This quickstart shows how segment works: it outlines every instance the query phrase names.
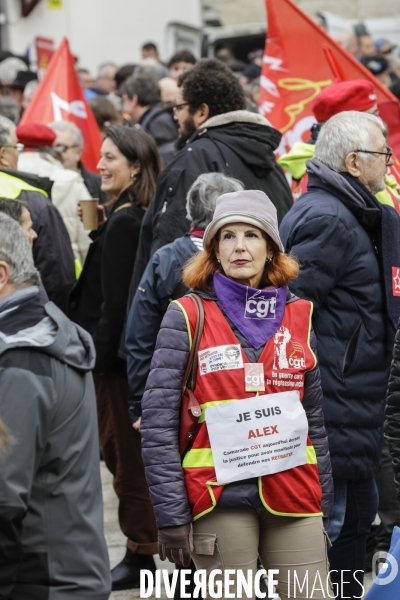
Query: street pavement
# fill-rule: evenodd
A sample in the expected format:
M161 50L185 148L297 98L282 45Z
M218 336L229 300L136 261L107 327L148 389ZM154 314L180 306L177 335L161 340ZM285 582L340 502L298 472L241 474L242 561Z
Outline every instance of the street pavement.
M105 534L109 551L111 569L121 561L125 554L126 548L125 538L119 528L117 515L118 513L118 502L112 484L112 477L105 466L103 460L101 463L101 473L103 489ZM140 589L135 589L118 592L113 592L110 597L110 600L131 600L140 598ZM174 566L167 561L163 562L159 560L158 556L154 556L155 560L158 569L168 569L169 572L173 572ZM365 576L364 587L368 590L372 582L372 577L370 573ZM167 599L164 588L161 596L161 600ZM153 594L150 598L156 598Z

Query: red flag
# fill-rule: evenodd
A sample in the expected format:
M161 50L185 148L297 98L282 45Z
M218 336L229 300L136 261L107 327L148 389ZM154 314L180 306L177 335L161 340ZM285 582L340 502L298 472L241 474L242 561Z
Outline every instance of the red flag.
M316 23L309 17L291 0L266 0L268 20L268 32L261 81L261 93L260 112L278 129L283 133L282 143L278 150L279 155L287 152L297 140L307 141L311 124L315 121L311 109L311 103L315 96L325 87L338 80L366 79L372 81L376 89L378 99L378 103L390 100L398 103L397 99L359 62L348 52L338 44Z
M99 158L102 141L101 133L94 116L84 96L74 65L75 61L70 51L67 39L64 38L57 51L52 57L45 75L32 101L22 116L21 124L32 122L47 124L53 121L61 121L65 120L73 122L81 129L84 140L84 151L82 160L87 169L95 171Z

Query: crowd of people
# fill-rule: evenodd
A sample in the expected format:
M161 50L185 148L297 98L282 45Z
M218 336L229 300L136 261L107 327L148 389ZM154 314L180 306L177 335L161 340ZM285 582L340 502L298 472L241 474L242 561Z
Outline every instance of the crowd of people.
M4 92L23 87L0 98L0 597L12 600L49 597L106 600L111 591L139 587L141 569L155 571L154 554L175 563L177 569L232 570L235 581L239 570L276 569L280 598L360 598L364 575L377 551L384 563L394 527L400 525L400 329L400 187L385 124L380 118L374 84L360 80L332 84L312 100L315 121L308 138L277 159L281 134L257 109L263 52L252 52L248 64L237 61L225 47L216 58L198 59L183 49L164 66L154 44L143 45L143 60L137 65L101 64L96 80L87 69L76 69L104 137L95 174L82 163L84 144L81 130L71 122L17 124L38 83L19 57L0 57L0 81ZM299 415L296 425L304 434L304 448L285 467L258 467L252 477L220 479L214 438L208 428L209 408L252 407L256 401L281 417L288 428L290 412ZM124 559L110 571L103 526L100 457L113 475L120 527L127 539ZM336 38L367 65L388 48L362 34L357 41L349 33ZM97 198L96 228L84 229L82 204ZM290 574L323 582L310 597ZM392 66L393 92L400 73ZM380 525L372 527L378 513Z

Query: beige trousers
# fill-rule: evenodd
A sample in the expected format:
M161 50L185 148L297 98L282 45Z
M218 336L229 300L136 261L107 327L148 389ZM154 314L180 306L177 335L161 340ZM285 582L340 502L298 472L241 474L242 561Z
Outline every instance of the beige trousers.
M264 508L217 508L194 522L194 550L192 557L197 569L206 570L208 579L210 571L217 569L235 571L229 578L234 582L227 592L233 593L232 598L240 598L237 594L237 570L242 570L245 577L250 568L253 582L257 571L257 558L259 555L265 571L274 569L280 572L273 575L273 579L278 581L277 590L282 600L289 598L322 600L333 596L328 575L327 543L328 539L324 531L321 517L312 517L298 518L277 516L270 513ZM222 581L222 598L228 597L225 593L223 572L222 576L215 576L215 581ZM254 593L248 596L243 589L241 598L254 598ZM206 598L210 598L208 589ZM213 588L217 590L217 583Z

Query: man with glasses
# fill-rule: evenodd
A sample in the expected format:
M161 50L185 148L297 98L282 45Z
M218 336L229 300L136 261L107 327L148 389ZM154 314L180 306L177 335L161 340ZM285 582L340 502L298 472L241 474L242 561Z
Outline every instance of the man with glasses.
M334 546L328 551L333 585L340 584L341 572L347 571L339 598L353 598L363 596L361 586L366 554L366 539L377 511L378 497L374 476L380 465L384 407L394 336L400 311L400 294L394 278L400 265L400 217L394 209L377 201L374 195L385 189L385 179L388 168L392 164L391 151L386 142L387 132L382 120L369 113L346 111L333 116L323 125L317 140L313 159L307 162L308 176L308 192L302 195L282 221L280 232L285 249L298 257L301 265L299 277L291 284L291 292L314 303L313 325L318 343L318 353L324 397L323 409L330 450L334 480L334 504L327 531Z
M379 116L376 91L372 81L358 80L338 82L326 87L314 98L311 107L317 123L313 124L310 131L310 138L307 143L300 141L296 142L287 154L281 156L278 160L279 164L288 172L292 179L291 186L294 201L303 193L307 191L308 176L306 162L313 157L316 143L319 133L325 122L335 115L345 111L359 111ZM386 188L379 192L375 195L380 202L391 206L400 214L400 172L390 164L386 178Z
M24 145L18 142L14 123L5 117L0 116L0 196L5 199L27 201L33 224L33 228L39 236L33 245L33 257L49 299L55 303L60 309L65 310L68 295L75 282L74 258L69 236L60 214L51 201L51 194L52 182L36 175L18 171L18 154L23 151Z
M101 190L101 179L100 174L87 170L82 162L82 158L84 147L84 141L81 131L78 126L71 122L67 121L56 121L48 124L48 127L54 131L56 136L53 146L61 157L64 168L72 170L78 173L82 178L92 198L98 198L100 203L103 204L107 201L107 194Z

